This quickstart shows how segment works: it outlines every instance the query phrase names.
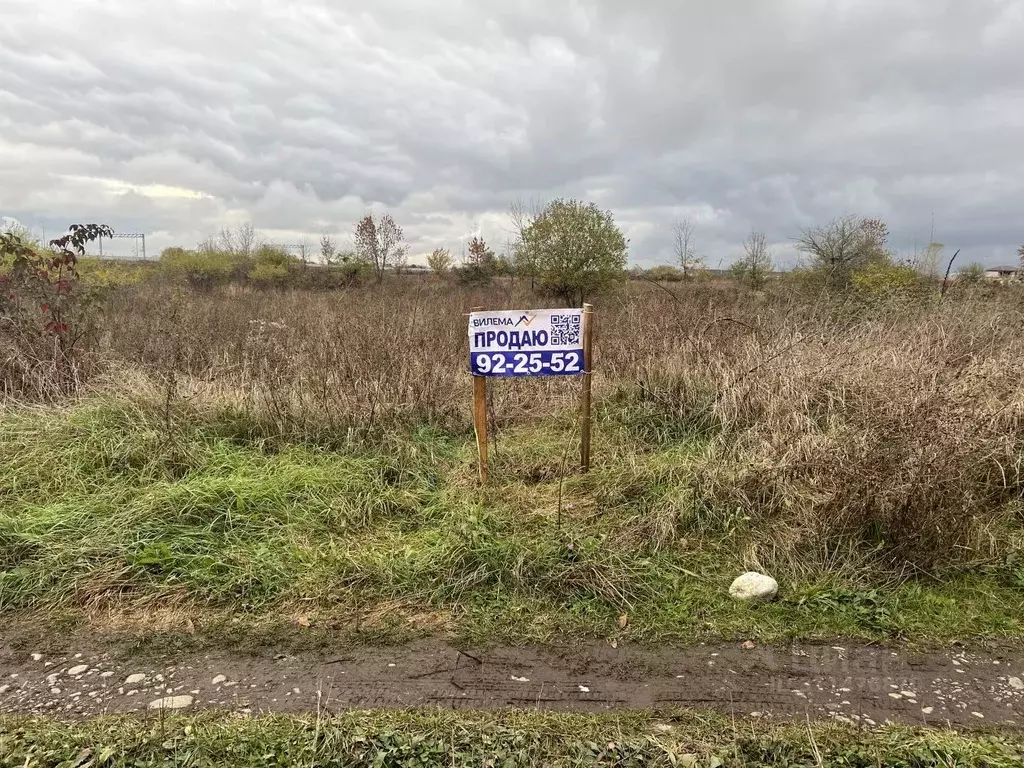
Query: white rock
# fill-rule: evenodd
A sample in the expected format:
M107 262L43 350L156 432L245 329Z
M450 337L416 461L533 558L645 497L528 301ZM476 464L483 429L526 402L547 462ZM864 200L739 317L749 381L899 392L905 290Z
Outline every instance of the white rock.
M67 670L68 675L75 676L80 675L84 673L88 670L88 666L83 664L72 667Z
M1009 677L1008 680L1009 685L1016 690L1024 690L1024 682L1018 677Z
M214 677L211 682L214 685L218 685L224 683L227 679L225 675L221 674Z
M5 685L0 685L0 694L6 693L10 688L10 684L3 684Z
M52 687L50 690L51 694L55 695L59 695L61 693L61 689L58 687Z
M43 657L43 655L39 653L32 653L31 656L32 660L36 662L41 661Z
M151 701L148 705L149 709L171 710L182 709L191 706L194 700L192 695L175 696L165 697Z
M921 711L922 711L922 713L926 715L930 715L934 710L934 708L929 706L930 707L923 707Z
M578 687L580 692L586 693L590 693L590 688L587 686L583 685L579 685Z
M510 680L523 683L525 682L529 682L529 678L512 675Z
M747 572L735 579L728 590L733 598L744 601L765 601L773 599L778 593L778 584L776 580L769 576L755 572Z
M103 671L105 672L100 673L100 677L103 678L108 678L114 675L114 671Z
M146 675L141 673L136 673L128 676L125 680L125 685L132 685L141 683L146 680Z
M157 674L154 676L154 680L159 683L165 682L164 681L165 677L161 674Z

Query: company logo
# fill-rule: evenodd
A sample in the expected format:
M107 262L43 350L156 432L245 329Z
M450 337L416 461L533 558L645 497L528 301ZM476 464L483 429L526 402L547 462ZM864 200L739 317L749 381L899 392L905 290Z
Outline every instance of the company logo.
M516 320L511 317L492 317L474 318L471 324L472 328L491 327L515 327L524 326L528 328L536 318L535 314L524 313Z

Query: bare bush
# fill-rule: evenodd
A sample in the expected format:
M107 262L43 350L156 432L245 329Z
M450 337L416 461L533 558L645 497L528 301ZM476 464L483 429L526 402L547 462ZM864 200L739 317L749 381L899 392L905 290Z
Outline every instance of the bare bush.
M376 219L372 214L368 214L356 225L355 236L357 256L371 264L378 283L382 281L387 269L399 269L404 266L408 248L404 242L404 234L402 228L397 225L390 214L384 214Z
M809 258L811 268L822 275L826 286L837 289L846 288L849 284L853 271L876 261L887 261L891 258L886 246L890 232L885 222L879 219L863 218L847 215L826 224L805 229L796 240L796 247Z

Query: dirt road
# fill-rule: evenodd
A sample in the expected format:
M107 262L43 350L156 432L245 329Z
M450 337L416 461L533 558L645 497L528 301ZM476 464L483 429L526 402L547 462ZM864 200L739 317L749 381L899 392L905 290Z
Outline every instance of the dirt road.
M212 654L142 661L86 648L60 656L0 651L0 713L49 714L70 717L167 709L188 712L216 708L254 714L422 706L454 708L533 707L589 711L676 706L710 708L745 717L812 717L875 725L889 720L917 724L1024 725L1024 653L984 654L961 652L915 655L873 647L800 645L778 648L729 645L657 650L586 645L560 652L527 648L497 648L462 651L434 641L400 647L340 649L332 654L238 656Z

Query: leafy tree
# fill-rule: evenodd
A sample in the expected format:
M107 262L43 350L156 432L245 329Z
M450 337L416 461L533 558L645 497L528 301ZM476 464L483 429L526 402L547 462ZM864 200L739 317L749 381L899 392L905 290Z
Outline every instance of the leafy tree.
M765 284L773 268L770 251L765 233L753 231L744 243L744 256L730 267L730 272L737 278L755 290L760 290Z
M834 220L826 225L805 229L796 240L796 247L810 258L811 268L821 274L827 287L838 289L850 286L852 272L871 263L884 263L892 260L887 247L889 232L887 225L880 219L861 218L849 215Z
M515 266L513 261L507 254L501 254L496 257L493 268L496 275L509 276L515 276Z
M552 202L528 225L523 234L523 247L529 255L527 261L535 265L538 284L545 290L561 298L567 305L574 306L580 304L592 293L605 289L624 279L627 259L627 242L614 220L611 212L599 210L595 204L572 200L559 199Z
M437 248L427 258L428 267L436 274L442 276L448 273L452 264L452 259L448 249L441 248Z
M398 268L404 264L407 251L402 228L397 225L390 214L383 214L376 220L371 212L357 224L355 232L355 242L357 255L371 264L378 283L382 282L385 273L388 268Z

